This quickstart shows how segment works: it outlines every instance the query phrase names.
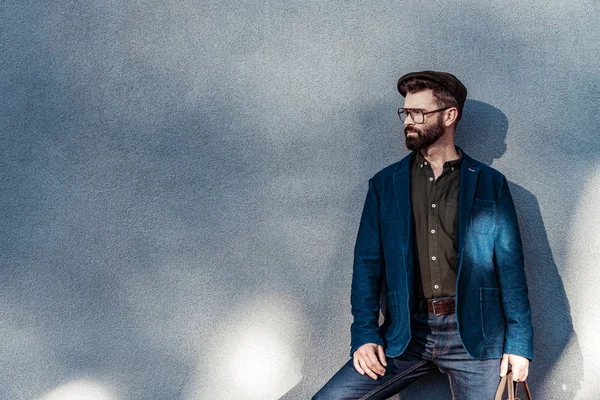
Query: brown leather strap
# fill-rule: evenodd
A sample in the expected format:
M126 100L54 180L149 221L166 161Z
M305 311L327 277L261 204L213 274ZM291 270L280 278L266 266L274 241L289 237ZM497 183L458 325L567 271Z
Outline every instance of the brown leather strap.
M438 299L428 299L427 304L427 309L428 313L437 314L435 315L451 314L455 312L455 299L453 296L452 298Z
M494 397L494 400L500 400L502 399L502 395L504 391L505 385L506 387L506 382L507 376L505 375L506 376L502 377L499 383L496 393Z
M515 390L515 400L519 400L520 399L516 397L517 395L519 385L520 383L523 388L524 394L524 396L523 400L532 400L531 392L530 391L528 385L526 381L521 381L523 382L517 382L517 384Z
M508 400L515 400L514 395L514 386L512 376L512 372L510 369L505 376L501 380L498 387L494 400L502 400L502 396L504 392L506 387L508 386Z
M512 371L509 369L507 373L501 380L498 387L494 400L502 400L502 396L504 392L506 387L508 387L508 400L519 400L521 399L516 397L516 393L518 392L518 383L523 387L525 397L522 400L533 400L528 385L526 381L520 382L515 382L513 379Z

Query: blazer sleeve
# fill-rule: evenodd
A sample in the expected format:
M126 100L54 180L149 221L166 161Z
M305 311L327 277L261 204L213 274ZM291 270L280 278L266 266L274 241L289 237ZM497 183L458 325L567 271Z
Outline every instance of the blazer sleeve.
M351 345L350 358L357 348L367 343L375 343L384 346L378 323L380 306L380 292L384 274L384 260L382 248L379 212L380 203L372 177L369 181L368 189L361 217L354 250L353 269L351 291L351 311L354 319L351 328Z
M528 290L524 268L524 260L522 246L517 217L513 201L506 179L503 175L498 198L498 205L496 217L496 229L494 241L494 257L500 286L506 326L505 330L504 353L520 355L533 361L533 329L531 321L531 311L528 296Z

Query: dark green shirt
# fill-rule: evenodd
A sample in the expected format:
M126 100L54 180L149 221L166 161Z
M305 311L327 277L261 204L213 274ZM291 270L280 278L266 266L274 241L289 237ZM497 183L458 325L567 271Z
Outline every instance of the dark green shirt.
M434 179L433 170L420 151L416 153L411 166L411 191L412 211L415 224L415 294L417 299L424 299L456 295L457 262L456 254L457 232L457 216L460 176L460 168L462 160L462 152L457 148L459 159L444 162L443 171L438 178Z

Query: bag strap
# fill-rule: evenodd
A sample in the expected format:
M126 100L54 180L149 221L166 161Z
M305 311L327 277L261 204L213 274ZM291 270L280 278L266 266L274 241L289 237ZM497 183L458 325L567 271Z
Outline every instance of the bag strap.
M512 370L509 369L506 374L501 380L498 387L494 400L502 400L502 396L504 392L506 387L508 386L508 400L515 400L515 384L512 377Z
M524 393L524 397L525 396L523 400L533 400L532 397L530 390L526 381L521 381L523 382L518 382L516 383L519 384L520 383L523 388ZM517 392L518 388L518 385L517 385L516 384L515 391L515 397Z
M504 389L506 385L507 375L504 375L506 376L502 377L499 384L495 395L494 400L502 400L502 395L504 391Z
M523 387L524 395L525 396L523 400L533 400L530 390L526 381L517 382L513 380L512 370L510 368L506 374L501 380L498 387L494 400L502 400L502 396L504 392L506 387L508 387L508 400L520 400L516 396L518 389L519 383Z

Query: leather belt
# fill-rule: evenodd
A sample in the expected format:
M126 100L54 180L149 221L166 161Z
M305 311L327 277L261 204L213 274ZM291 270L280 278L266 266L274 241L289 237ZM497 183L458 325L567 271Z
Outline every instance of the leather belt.
M446 297L442 298L435 298L423 300L417 300L417 309L424 312L425 310L429 313L439 315L451 314L455 313L455 297Z

